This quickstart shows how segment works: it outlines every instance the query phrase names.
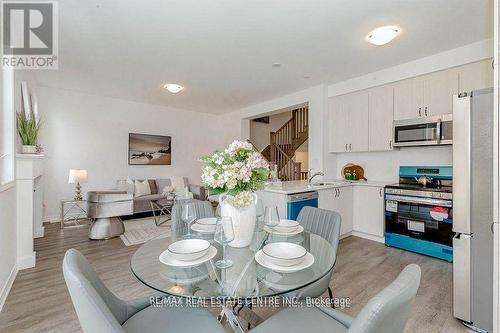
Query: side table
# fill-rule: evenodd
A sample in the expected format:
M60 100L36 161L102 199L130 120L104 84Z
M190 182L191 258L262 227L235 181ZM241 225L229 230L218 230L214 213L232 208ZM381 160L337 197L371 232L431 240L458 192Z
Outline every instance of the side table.
M60 228L62 229L65 227L73 227L85 225L90 221L90 219L87 214L87 200L77 200L71 199L69 200L61 200L60 205L61 205ZM81 222L86 221L86 224Z

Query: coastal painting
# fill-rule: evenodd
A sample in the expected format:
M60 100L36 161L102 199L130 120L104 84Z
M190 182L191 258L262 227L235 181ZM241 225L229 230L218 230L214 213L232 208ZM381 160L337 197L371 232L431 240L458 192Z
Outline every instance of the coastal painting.
M133 133L129 133L129 165L171 165L171 137L169 136L152 135Z

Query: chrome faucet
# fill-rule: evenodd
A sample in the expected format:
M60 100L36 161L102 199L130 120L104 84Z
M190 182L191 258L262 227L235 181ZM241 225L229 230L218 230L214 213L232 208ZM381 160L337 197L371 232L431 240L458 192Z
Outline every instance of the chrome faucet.
M320 171L318 172L317 172L310 176L308 182L311 183L313 179L317 176L324 176L324 173ZM309 175L310 174L313 169L310 169L309 171Z

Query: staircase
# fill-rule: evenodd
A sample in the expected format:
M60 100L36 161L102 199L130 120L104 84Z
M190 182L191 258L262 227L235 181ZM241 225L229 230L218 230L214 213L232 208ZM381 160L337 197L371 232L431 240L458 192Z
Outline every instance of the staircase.
M292 111L292 118L288 121L279 129L275 132L270 132L270 145L261 152L267 159L266 150L270 151L268 161L277 165L278 177L283 180L301 180L307 178L307 170L302 171L300 162L292 161L296 151L308 138L308 107L303 107Z

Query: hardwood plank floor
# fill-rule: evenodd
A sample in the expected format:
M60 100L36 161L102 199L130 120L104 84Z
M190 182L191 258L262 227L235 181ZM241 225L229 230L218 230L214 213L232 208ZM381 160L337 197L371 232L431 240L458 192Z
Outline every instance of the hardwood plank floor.
M136 280L129 267L131 257L138 246L125 247L119 238L106 241L90 241L87 237L87 227L60 230L57 224L50 224L45 227L46 237L35 240L35 248L37 252L37 264L35 268L20 271L17 276L0 316L0 332L82 332L63 279L61 264L65 251L70 248L75 248L82 252L89 260L98 274L109 288L120 297L127 299L148 295L153 292ZM418 263L422 269L422 281L405 332L465 332L463 326L452 317L452 266L447 262L392 248L386 247L382 244L354 237L348 237L340 242L337 264L331 285L336 297L350 297L351 307L344 310L351 315L356 315L369 299L393 280L404 266L410 263ZM265 318L275 310L259 309L258 313Z

